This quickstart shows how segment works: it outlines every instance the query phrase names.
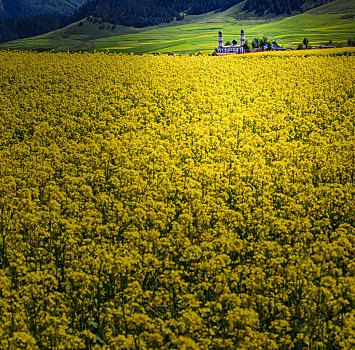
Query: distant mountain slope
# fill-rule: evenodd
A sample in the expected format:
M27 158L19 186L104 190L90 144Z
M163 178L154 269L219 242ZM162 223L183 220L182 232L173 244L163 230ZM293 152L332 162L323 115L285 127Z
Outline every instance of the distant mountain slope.
M142 27L164 23L168 23L174 19L181 20L186 14L193 15L205 13L212 11L223 11L244 0L128 0L94 0L80 8L77 12L77 19L89 16L97 17L106 22L128 26L138 27Z
M268 17L288 13L300 13L304 10L332 0L200 0L0 0L0 7L2 14L6 13L12 18L0 22L0 43L40 35L63 27L86 18L96 22L129 27L141 28L169 23L174 20L181 21L186 16L206 14L212 12L219 13L234 6L238 6L244 11L248 12L247 17L268 15ZM16 16L24 16L28 14L38 14L36 16L12 19ZM72 12L74 8L82 4L75 12L69 15L61 14Z
M322 5L333 0L247 0L244 7L244 10L251 11L258 15L263 15L266 13L273 13L277 15L285 13L289 15L294 11L298 11L302 12L303 10Z
M4 8L3 0L0 0L0 20L6 18L7 16L6 12Z
M76 13L78 19L90 16L98 17L106 22L128 26L138 27L142 27L164 23L168 23L174 19L181 20L186 14L191 15L196 15L206 13L212 11L223 11L239 3L243 2L243 0L129 0L93 0L80 8ZM322 4L330 0L246 0L244 6L244 10L251 11L258 15L263 15L267 13L281 14L286 13L290 14L295 11L303 12L305 3L307 8Z
M0 0L0 18L12 18L33 16L40 15L68 15L73 13L80 6L85 4L89 0Z
M166 53L170 52L190 54L199 52L211 54L217 45L218 30L222 30L224 41L239 40L240 30L245 29L246 39L250 42L255 38L262 38L265 34L281 45L288 47L290 41L295 48L306 36L311 46L315 47L332 41L334 45L347 45L347 39L355 37L355 2L351 0L336 0L328 4L305 11L301 14L290 16L267 16L258 17L251 13L242 12L243 2L223 12L214 12L198 15L187 15L183 20L144 28L137 28L115 25L93 18L85 19L69 25L64 28L34 37L1 44L0 49L27 50L83 51L88 50L100 50L113 52L136 53Z

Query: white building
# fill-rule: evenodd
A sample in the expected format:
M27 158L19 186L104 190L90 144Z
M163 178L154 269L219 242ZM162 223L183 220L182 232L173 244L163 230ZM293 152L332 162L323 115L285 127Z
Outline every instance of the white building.
M232 45L226 46L223 45L223 40L222 33L223 32L219 31L218 42L218 47L216 51L218 55L235 54L240 54L245 53L245 51L243 47L244 42L245 44L245 39L244 30L241 30L240 42L239 46L237 40L234 39Z

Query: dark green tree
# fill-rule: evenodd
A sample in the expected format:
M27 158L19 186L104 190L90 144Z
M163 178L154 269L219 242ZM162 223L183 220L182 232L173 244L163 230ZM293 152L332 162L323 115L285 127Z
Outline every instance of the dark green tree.
M249 53L250 51L250 46L248 40L245 40L244 45L243 43L243 47L245 51L245 52Z
M265 46L268 40L266 36L262 36L264 37L261 39L260 38L259 45L263 52L264 51Z
M347 43L348 46L355 46L355 37L351 38L348 38Z
M253 49L261 47L259 45L259 40L260 42L259 38L254 38L251 44L253 48Z

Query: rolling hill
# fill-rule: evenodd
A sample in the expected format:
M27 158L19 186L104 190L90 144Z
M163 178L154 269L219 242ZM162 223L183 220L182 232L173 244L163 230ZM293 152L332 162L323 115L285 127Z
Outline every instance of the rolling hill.
M164 53L168 52L185 53L212 53L216 46L218 30L223 30L224 40L232 40L235 36L238 40L238 34L243 27L250 42L256 36L268 35L281 44L288 45L290 41L294 46L301 42L304 37L308 37L311 45L325 44L331 41L335 44L346 44L347 38L355 36L355 3L351 0L336 0L293 16L282 15L276 16L269 14L258 16L252 12L244 10L245 1L233 6L225 11L212 11L208 13L199 15L187 15L180 21L175 20L170 23L140 28L130 27L104 22L99 18L91 18L79 21L59 30L35 37L7 43L0 45L1 49L57 50L61 51L72 50L105 50L130 53Z

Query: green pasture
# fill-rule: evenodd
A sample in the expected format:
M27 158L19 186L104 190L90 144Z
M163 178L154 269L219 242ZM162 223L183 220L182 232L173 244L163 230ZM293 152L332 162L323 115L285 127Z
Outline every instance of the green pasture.
M39 36L7 43L0 45L2 49L61 50L101 50L113 52L142 53L166 53L170 52L191 54L199 52L212 53L217 44L218 31L222 29L224 41L237 39L239 43L241 29L245 30L246 37L250 42L254 38L266 35L275 40L281 45L288 47L289 41L295 47L307 36L311 45L327 44L331 40L335 45L346 44L348 37L355 37L355 0L336 0L298 15L288 17L258 18L240 12L240 4L222 13L211 13L198 16L188 16L181 22L173 22L169 24L139 29L120 26L113 30L106 23L104 30L97 30L97 25L84 20L82 27L76 23L60 30Z

